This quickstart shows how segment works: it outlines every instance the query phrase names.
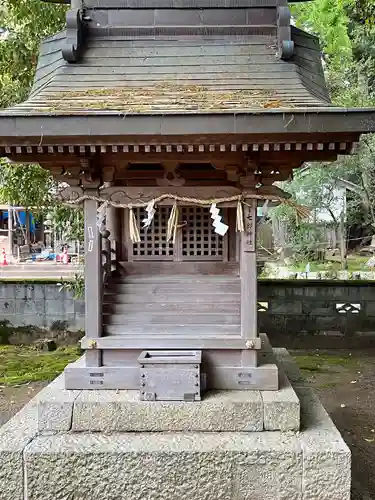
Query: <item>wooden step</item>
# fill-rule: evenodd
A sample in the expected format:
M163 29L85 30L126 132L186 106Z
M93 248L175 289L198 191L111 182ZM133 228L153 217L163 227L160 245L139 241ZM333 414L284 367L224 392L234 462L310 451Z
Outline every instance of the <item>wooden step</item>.
M189 313L181 314L161 312L160 313L152 312L150 313L141 311L139 312L135 312L124 315L120 314L104 314L103 319L104 325L120 325L133 326L166 325L180 326L191 325L240 325L240 314L210 313L203 314Z
M200 277L205 276L225 276L239 277L239 266L238 262L212 262L214 261L198 262L193 261L185 262L173 262L169 261L159 262L144 261L142 262L118 262L119 268L122 268L126 276L133 276L138 277L142 276L151 277L159 277L188 275Z
M219 304L240 304L240 293L219 293L215 294L198 292L189 294L185 293L169 293L145 294L141 292L135 293L126 293L106 290L104 298L104 304L132 304L155 303L162 303L179 304L183 303L198 304L203 303L210 304L214 303Z
M105 335L124 336L139 334L143 336L166 335L184 335L182 336L191 335L204 338L205 337L214 338L222 336L238 336L240 333L240 325L193 325L150 325L146 324L142 325L133 325L128 323L123 325L108 325L104 326L103 331Z
M122 314L126 315L130 313L136 313L140 312L147 313L153 312L182 314L187 313L191 314L208 313L212 313L216 312L226 314L240 314L240 303L238 299L236 302L224 302L220 303L206 302L182 302L178 303L166 301L164 302L156 302L124 303L109 302L104 305L103 309L105 314Z
M240 283L240 277L224 276L200 276L198 277L186 275L182 275L168 276L162 275L160 276L132 276L120 278L111 278L110 284L157 284L161 283L170 284L183 283L196 284L217 283L215 282L230 283Z
M230 283L227 283L219 281L215 283L211 282L205 283L191 283L187 282L177 283L169 283L161 282L157 284L155 283L117 283L113 283L108 286L107 290L119 293L132 294L157 295L158 294L193 294L197 293L202 294L238 293L240 293L240 282Z

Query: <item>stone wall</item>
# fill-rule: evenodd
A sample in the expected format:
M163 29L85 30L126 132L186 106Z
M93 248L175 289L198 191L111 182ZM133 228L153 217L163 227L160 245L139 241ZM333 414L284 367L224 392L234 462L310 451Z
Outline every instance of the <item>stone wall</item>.
M284 345L290 348L317 347L321 348L356 347L375 347L375 283L354 281L329 281L321 280L317 281L297 280L263 280L259 282L258 313L260 331L267 333L273 345Z
M258 320L260 332L267 333L273 345L300 348L314 347L325 348L375 346L375 283L347 281L265 280L260 280L259 285ZM68 338L74 341L82 336L84 325L84 300L75 300L68 290L59 291L60 287L56 282L23 282L0 282L0 342L26 342L42 336L47 329L52 337L63 340Z
M72 293L67 290L60 291L60 285L53 281L47 282L30 282L5 281L0 283L0 342L27 343L44 335L44 331L48 331L50 336L59 340L69 339L74 340L81 337L84 326L84 300L74 300Z

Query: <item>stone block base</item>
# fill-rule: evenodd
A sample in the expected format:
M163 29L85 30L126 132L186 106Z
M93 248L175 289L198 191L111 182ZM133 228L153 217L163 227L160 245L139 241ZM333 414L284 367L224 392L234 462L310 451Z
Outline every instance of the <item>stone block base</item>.
M276 391L209 391L204 394L201 401L191 402L167 402L161 401L149 402L140 400L139 391L131 390L64 390L64 380L62 374L38 396L38 431L65 431L70 430L82 432L161 432L165 431L188 432L242 432L270 430L300 430L300 406L299 399L284 373L279 370L280 389Z
M300 400L302 428L299 432L262 431L258 432L128 432L73 432L74 422L67 411L73 396L76 405L80 395L65 394L63 404L56 395L55 406L49 406L51 418L60 411L67 429L52 433L48 430L39 431L35 422L38 416L38 402L50 400L60 381L56 381L55 385L46 389L48 396L42 393L0 430L0 458L2 465L0 476L0 500L97 500L178 500L318 500L350 500L350 452L331 420L311 390L298 382L293 386ZM275 350L277 360L287 373L291 371L293 378L298 380L295 365L285 350ZM42 420L39 412L39 427Z

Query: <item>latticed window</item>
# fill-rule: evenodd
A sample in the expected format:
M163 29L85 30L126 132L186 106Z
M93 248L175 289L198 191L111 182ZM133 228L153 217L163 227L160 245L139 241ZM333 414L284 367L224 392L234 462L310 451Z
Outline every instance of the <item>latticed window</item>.
M147 229L140 229L141 242L133 245L133 255L135 259L168 260L172 260L174 253L173 243L171 242L167 243L166 239L167 223L170 212L170 207L158 207L154 217L152 225ZM135 208L135 214L139 227L141 227L141 222L146 215L144 208Z
M199 258L203 260L210 259L214 259L221 260L223 253L223 238L214 232L211 216L208 208L202 207L181 207L181 219L186 226L182 228L182 257L192 259Z
M168 219L170 215L171 206L158 206L151 226L147 229L140 229L141 242L131 246L131 258L135 260L174 260L181 261L185 260L194 261L215 260L219 261L223 260L225 252L226 238L216 234L213 226L209 207L179 206L179 226L177 232L175 244L166 241ZM146 214L144 208L135 208L134 211L139 227Z

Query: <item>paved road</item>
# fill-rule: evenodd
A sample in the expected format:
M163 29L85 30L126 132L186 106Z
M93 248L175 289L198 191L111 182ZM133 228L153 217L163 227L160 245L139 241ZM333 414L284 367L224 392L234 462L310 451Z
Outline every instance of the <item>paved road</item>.
M76 267L70 264L66 265L53 262L49 263L45 262L41 263L19 264L10 264L6 266L0 266L0 279L42 279L57 278L55 279L73 277L77 271Z

